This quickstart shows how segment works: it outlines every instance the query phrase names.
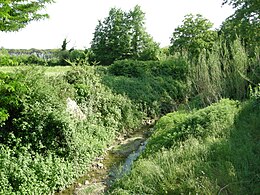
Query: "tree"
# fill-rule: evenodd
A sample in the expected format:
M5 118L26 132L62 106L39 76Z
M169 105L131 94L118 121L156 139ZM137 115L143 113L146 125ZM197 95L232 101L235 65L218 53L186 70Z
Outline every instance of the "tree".
M246 19L250 21L258 21L259 23L260 17L260 1L258 0L224 0L222 5L227 4L232 5L234 9L236 9L235 14L234 12L233 17L235 17L238 19Z
M145 31L144 24L144 14L141 10L139 6L134 6L136 7L128 12L121 11L121 9L113 8L109 11L109 16L102 21L99 21L94 33L94 37L91 44L91 49L94 55L94 60L99 62L103 65L108 65L112 63L116 60L129 59L139 59L143 60L150 59L155 59L157 52L159 49L158 45L154 43L150 35Z
M45 8L46 4L54 2L53 0L0 0L0 31L16 31L20 29L25 27L31 21L43 19L48 17L48 15L40 12L43 8Z
M210 49L212 46L217 37L217 32L210 29L214 26L213 25L208 19L206 19L199 14L195 15L189 14L190 15L186 15L182 25L178 26L173 33L171 40L170 52L172 53L177 52L187 52L192 56L198 57L199 53L202 49Z
M115 60L117 60L123 57L128 53L127 49L129 48L129 39L127 36L128 27L126 25L126 21L125 23L126 18L124 12L120 9L113 8L109 11L109 15L103 22L99 21L94 33L94 37L92 41L91 48L95 56L95 60L101 62L101 64L105 65L110 64Z
M250 50L254 51L255 47L259 46L260 38L260 1L258 0L226 0L222 3L232 5L235 10L234 14L232 15L228 18L226 20L222 25L220 33L224 34L224 35L230 43L236 40L236 39L238 35L243 42L248 50Z
M128 13L128 17L129 21L128 22L128 26L130 27L129 31L131 43L130 45L131 47L130 52L131 50L131 58L135 59L144 60L156 60L159 52L159 45L153 41L152 37L147 33L145 27L144 28L145 22L144 23L145 18L145 14L141 9L141 7L137 5Z
M61 51L66 51L67 50L67 46L70 41L67 40L67 38L65 38L62 43L61 47Z

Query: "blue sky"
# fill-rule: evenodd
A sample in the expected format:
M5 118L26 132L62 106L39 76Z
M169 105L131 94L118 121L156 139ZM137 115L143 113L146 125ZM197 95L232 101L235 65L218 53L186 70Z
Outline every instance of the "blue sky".
M233 13L233 10L229 5L221 6L223 0L162 0L158 1L144 0L96 0L92 1L82 0L56 0L56 3L47 6L46 11L50 16L50 19L30 23L27 27L17 32L0 33L0 47L19 49L31 49L29 48L45 49L60 48L62 41L66 38L71 41L67 47L84 48L88 48L93 37L93 34L98 21L108 16L109 8L116 7L128 11L138 4L146 14L146 28L148 33L162 46L166 46L170 44L170 38L172 33L177 26L182 24L185 15L190 13L197 14L201 14L213 23L215 28L218 28L225 19Z

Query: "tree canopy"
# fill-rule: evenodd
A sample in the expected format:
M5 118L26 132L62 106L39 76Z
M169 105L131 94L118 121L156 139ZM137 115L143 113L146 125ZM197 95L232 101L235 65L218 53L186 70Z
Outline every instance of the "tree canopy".
M170 49L171 52L188 52L192 54L194 56L199 53L201 49L209 49L217 38L217 34L216 31L210 29L214 26L213 25L210 21L199 14L195 15L191 14L187 14L189 15L186 15L182 25L178 26L173 33L171 40L171 44Z
M260 19L260 1L258 0L224 0L223 3L224 4L228 4L232 5L235 10L236 10L233 16L234 17L235 17L238 19L246 19L250 21L255 21L255 20L259 21Z
M252 48L254 51L254 47L259 45L260 37L260 1L258 0L226 0L222 3L232 5L235 10L234 14L232 15L222 24L221 31L229 41L233 41L238 36L242 39L248 49Z
M40 12L45 8L46 4L54 2L54 0L0 0L0 31L16 31L20 29L25 27L31 21L43 19L48 17L48 14Z
M113 8L109 11L109 16L102 21L99 21L94 33L94 37L91 44L91 48L94 54L95 60L100 62L103 65L108 65L112 63L116 60L127 59L134 59L147 60L156 59L156 55L159 50L158 44L154 42L151 36L145 31L144 22L145 15L141 10L140 6L135 6L134 9L127 12L122 11L121 9Z

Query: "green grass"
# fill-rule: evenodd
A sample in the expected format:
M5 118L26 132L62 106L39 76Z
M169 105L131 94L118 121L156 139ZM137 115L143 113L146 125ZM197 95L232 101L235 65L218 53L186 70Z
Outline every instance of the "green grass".
M116 182L108 194L205 194L259 194L260 190L259 186L260 182L260 130L260 105L253 102L248 102L240 106L234 101L225 100L203 109L189 113L171 113L160 119L156 126L156 131L150 139L147 146L146 151L135 163L131 173Z
M72 69L72 67L70 66L60 66L48 67L38 66L34 66L40 68L44 67L43 68L45 71L47 75L52 76L58 75L61 74L65 74L67 71ZM25 69L29 66L0 66L0 72L3 72L8 73L16 71L18 69Z

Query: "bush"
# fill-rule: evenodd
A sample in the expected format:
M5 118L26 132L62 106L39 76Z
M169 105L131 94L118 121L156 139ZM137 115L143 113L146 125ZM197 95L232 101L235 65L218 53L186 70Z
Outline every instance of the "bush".
M116 135L122 131L130 131L134 128L140 125L143 116L136 106L125 96L113 94L108 88L101 84L100 79L93 67L75 67L64 76L54 77L46 77L41 69L37 69L34 67L8 74L0 73L0 91L2 95L0 98L0 123L1 127L0 136L1 142L0 147L1 151L0 156L0 194L48 194L63 188L85 172L94 158L101 154L108 145L114 140ZM66 97L74 98L87 118L83 120L79 119L69 114L66 110Z
M66 184L72 182L73 178L75 178L75 172L73 169L73 164L65 161L62 159L52 154L42 156L42 155L33 153L25 147L15 148L11 149L4 145L0 144L0 172L1 176L0 185L0 194L48 194L53 191L63 187Z
M62 99L58 94L61 88L51 85L42 72L30 69L25 71L19 72L13 74L7 75L2 74L2 82L4 82L0 89L2 96L1 95L0 107L5 110L8 115L8 117L2 126L1 137L1 143L9 143L9 147L15 145L15 140L12 140L12 136L20 139L20 144L25 146L31 143L31 149L38 152L45 152L51 150L56 152L66 150L65 148L68 147L68 141L70 138L69 132L71 132L70 125L68 123L68 115L65 110L66 108L64 96L62 101Z
M90 117L93 115L97 115L103 119L100 122L106 126L115 127L119 129L125 129L129 128L131 129L137 126L140 122L142 115L138 109L126 96L122 95L117 95L113 94L111 90L101 83L101 79L97 74L95 67L84 67L86 68L78 67L74 67L74 70L68 71L65 77L69 83L75 87L77 95L77 100L83 109L85 109L85 113Z
M116 76L138 77L148 76L151 74L151 70L150 67L155 66L159 62L157 61L146 61L128 60L122 60L120 61L115 61L109 68L110 73Z
M227 100L223 100L218 103L212 105L206 108L191 112L192 113L182 112L170 113L160 119L156 126L157 131L153 135L149 141L146 151L148 153L154 152L163 148L169 148L177 144L181 141L185 140L192 136L198 139L204 139L212 135L216 136L221 134L223 130L231 126L234 120L234 117L237 111L238 103L234 101Z
M116 76L136 77L157 76L169 76L176 80L179 80L186 81L188 72L188 65L186 61L180 57L176 57L176 58L160 61L145 61L127 60L123 60L114 62L109 68L110 73Z
M242 174L246 171L240 168L248 163L244 161L248 157L247 150L238 151L234 148L246 148L242 145L251 141L248 138L244 139L248 132L233 129L236 125L235 118L239 112L239 103L229 100L223 100L206 108L189 113L185 112L181 112L171 113L160 119L156 125L154 134L148 139L148 143L144 153L139 158L135 163L130 174L124 176L116 182L110 190L110 194L121 194L122 192L126 194L175 194L210 194L218 192L227 192L237 194L243 189L244 194L251 194L255 192L253 188L245 190L243 186L247 186L243 182L250 178L245 175L238 180L238 175ZM241 146L241 140L233 140L233 136L242 138L244 142ZM247 156L241 161L239 156ZM236 131L239 135L235 136ZM254 168L258 167L254 165Z
M11 57L7 51L2 49L0 51L0 66L18 66L19 64L19 63L16 59L15 57Z
M168 76L156 77L152 77L154 76L149 77L131 78L123 76L116 76L105 75L103 78L103 83L109 87L114 92L119 94L123 94L130 98L134 103L141 105L142 109L148 116L152 117L156 117L167 113L172 111L176 109L178 104L184 101L185 97L187 93L187 86L184 82L172 79L173 78Z

